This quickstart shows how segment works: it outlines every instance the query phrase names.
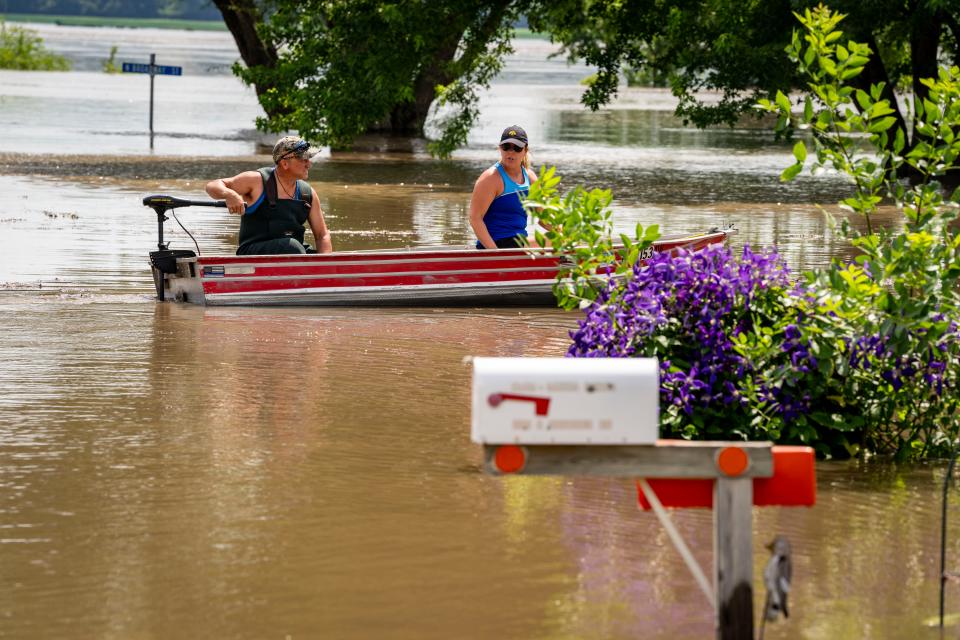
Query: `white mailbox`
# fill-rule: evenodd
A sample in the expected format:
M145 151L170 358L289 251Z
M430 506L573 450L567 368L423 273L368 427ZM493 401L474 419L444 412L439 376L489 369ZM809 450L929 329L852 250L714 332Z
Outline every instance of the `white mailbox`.
M654 444L659 436L659 370L657 360L648 358L492 358L476 357L473 361L472 420L472 441L485 444Z

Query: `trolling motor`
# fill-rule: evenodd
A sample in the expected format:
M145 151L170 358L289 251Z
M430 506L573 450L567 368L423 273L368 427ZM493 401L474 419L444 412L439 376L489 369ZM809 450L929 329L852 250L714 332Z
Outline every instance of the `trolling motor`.
M144 206L150 207L156 212L158 227L158 250L150 253L150 260L159 301L164 301L164 274L172 274L177 272L176 262L178 258L195 257L196 253L190 250L170 250L164 240L164 223L167 219L166 212L179 207L196 206L227 207L225 201L202 201L188 200L165 195L146 196L143 200Z

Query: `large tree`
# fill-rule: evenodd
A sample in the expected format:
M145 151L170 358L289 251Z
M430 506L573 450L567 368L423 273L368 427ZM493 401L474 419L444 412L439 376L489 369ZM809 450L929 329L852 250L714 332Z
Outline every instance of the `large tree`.
M478 89L486 86L501 68L504 55L510 51L511 30L521 4L515 0L461 0L438 2L419 0L215 0L237 42L245 65L236 69L241 78L254 86L267 116L257 124L270 131L295 130L318 142L335 146L347 145L359 134L370 131L420 136L432 107L437 110L440 135L432 149L443 155L464 142L476 116Z
M214 4L219 10L238 47L244 65L236 64L233 70L239 75L259 73L264 77L257 82L252 83L259 101L270 119L284 116L284 110L275 105L275 96L284 92L286 87L276 86L270 76L270 72L275 72L279 59L276 47L269 41L263 39L257 29L264 24L265 6L255 0L214 0Z
M237 42L245 64L236 72L255 88L267 116L258 123L272 132L291 129L322 143L343 147L365 131L421 136L428 114L435 114L440 135L432 149L444 155L463 142L476 117L478 94L501 68L518 15L527 15L531 28L548 34L571 55L599 68L596 79L583 95L584 104L596 110L615 96L624 67L651 69L658 77L667 74L679 100L678 115L699 126L735 122L761 98L802 85L784 50L796 25L793 13L816 3L810 0L214 0ZM876 54L854 83L865 89L872 83L885 82L884 96L895 106L894 90L911 88L921 100L928 92L918 79L934 75L939 61L956 62L960 47L960 0L834 0L832 8L849 15L842 25L847 37L868 43ZM701 100L704 90L718 90L721 99ZM898 126L909 132L905 114L897 109Z

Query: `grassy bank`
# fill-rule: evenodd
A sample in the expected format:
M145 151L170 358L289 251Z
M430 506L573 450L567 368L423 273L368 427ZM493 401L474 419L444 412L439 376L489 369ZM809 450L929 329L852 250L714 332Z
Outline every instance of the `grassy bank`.
M52 24L71 26L115 27L124 28L153 28L191 30L226 31L226 25L221 21L164 19L160 18L123 18L92 16L78 16L35 14L9 14L0 14L0 19L9 22Z

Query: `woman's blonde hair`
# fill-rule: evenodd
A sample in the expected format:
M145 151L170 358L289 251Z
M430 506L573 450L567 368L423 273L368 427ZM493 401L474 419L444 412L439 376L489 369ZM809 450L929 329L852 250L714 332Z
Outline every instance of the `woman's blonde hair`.
M522 166L526 169L530 169L531 165L529 144L525 148L525 152L524 157L522 161Z

